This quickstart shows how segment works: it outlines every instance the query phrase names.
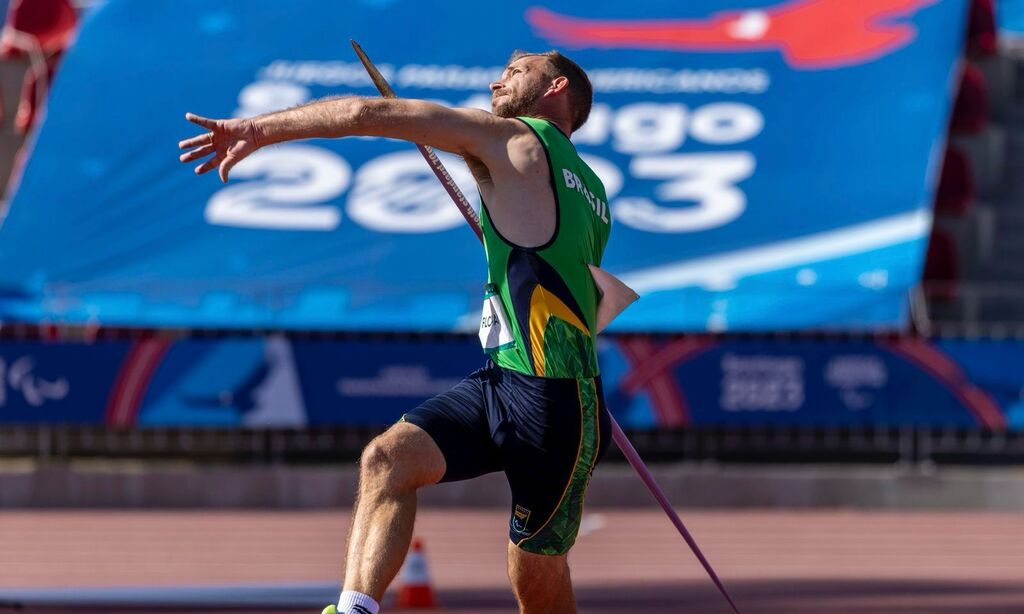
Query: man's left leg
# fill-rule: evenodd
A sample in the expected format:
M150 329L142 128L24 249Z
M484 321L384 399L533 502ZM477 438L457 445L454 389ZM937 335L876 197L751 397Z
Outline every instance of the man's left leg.
M504 396L516 401L508 404L508 422L514 425L503 442L502 451L513 499L509 523L508 572L522 614L574 614L576 609L566 556L576 539L582 516L584 498L593 469L608 446L610 431L607 411L604 406L599 380L546 379L510 374Z
M545 555L528 552L508 542L508 573L520 610L520 614L576 614L577 610L566 555Z

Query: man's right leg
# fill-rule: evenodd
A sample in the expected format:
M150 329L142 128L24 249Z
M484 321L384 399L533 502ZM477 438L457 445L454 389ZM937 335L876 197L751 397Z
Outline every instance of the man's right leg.
M416 489L436 483L444 476L446 468L444 455L429 434L416 425L402 422L393 426L366 446L361 458L358 493L349 540L344 590L364 593L379 603L386 589L400 569L410 546L416 510Z
M490 416L494 409L485 400L484 389L490 371L486 368L475 372L448 391L428 400L404 416L401 421L371 443L362 454L359 491L350 534L344 591L339 601L340 611L373 612L375 607L359 609L366 604L366 596L378 603L387 587L399 571L411 542L416 504L416 488L443 481L464 480L501 469L501 459L492 437Z

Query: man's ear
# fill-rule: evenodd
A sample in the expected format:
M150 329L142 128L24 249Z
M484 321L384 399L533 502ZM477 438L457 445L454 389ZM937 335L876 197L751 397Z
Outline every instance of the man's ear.
M568 87L569 82L567 77L563 75L564 76L559 76L553 79L546 93L549 94L556 94L565 91Z

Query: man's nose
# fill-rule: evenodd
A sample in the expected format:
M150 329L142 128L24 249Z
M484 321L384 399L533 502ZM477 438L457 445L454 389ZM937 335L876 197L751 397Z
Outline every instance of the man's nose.
M490 84L490 89L492 93L496 91L502 87L502 83L499 81L495 81Z

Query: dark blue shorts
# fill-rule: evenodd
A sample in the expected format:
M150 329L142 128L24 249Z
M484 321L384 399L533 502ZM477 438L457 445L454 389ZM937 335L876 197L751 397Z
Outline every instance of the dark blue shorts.
M468 479L491 472L505 471L513 498L509 538L521 549L540 554L562 554L568 551L575 541L581 519L585 492L593 469L608 447L612 432L599 378L575 379L539 378L500 368L489 361L486 366L472 374L450 390L427 401L404 416L403 420L423 428L442 450L447 466L442 482Z

